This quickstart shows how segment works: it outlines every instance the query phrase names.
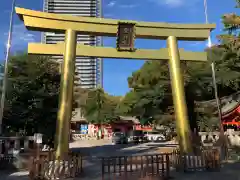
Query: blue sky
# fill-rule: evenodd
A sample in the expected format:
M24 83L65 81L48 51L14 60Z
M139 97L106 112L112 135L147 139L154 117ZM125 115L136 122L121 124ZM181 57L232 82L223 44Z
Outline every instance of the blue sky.
M204 13L203 0L126 0L103 0L103 14L104 18L122 19L159 22L184 23L205 23ZM115 95L124 95L128 90L127 78L131 75L133 71L138 70L145 61L136 60L104 59L104 89L109 93ZM226 13L234 12L238 13L238 10L234 8L235 4L235 0L217 0L219 1L208 0L209 20L212 23L217 23L217 28L212 33L213 42L216 43L215 37L222 32L221 16ZM12 45L12 52L26 50L28 42L40 42L40 33L27 31L16 15L14 16L14 25ZM11 6L11 0L3 0L2 4L0 7L0 20L1 24L0 35L0 60L4 59L6 49L5 46L7 38ZM136 48L147 48L155 49L162 48L166 46L164 41L150 40L136 40ZM16 5L22 7L42 11L43 4L42 0L17 0ZM183 42L178 44L179 46L188 50L197 51L202 51L206 46L206 42ZM104 45L115 47L115 38L104 38Z

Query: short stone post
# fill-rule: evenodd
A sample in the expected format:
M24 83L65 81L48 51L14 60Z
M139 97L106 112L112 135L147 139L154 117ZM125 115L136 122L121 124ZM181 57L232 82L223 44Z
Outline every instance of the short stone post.
M30 139L26 138L24 140L24 151L28 151L29 149L29 140Z
M16 150L20 150L20 139L18 138L17 137L14 141L14 149Z
M2 149L3 145L2 147L3 143L3 141L4 140L0 139L0 155L3 154L3 147Z
M5 141L5 154L8 154L10 146L10 141L11 140L7 139Z

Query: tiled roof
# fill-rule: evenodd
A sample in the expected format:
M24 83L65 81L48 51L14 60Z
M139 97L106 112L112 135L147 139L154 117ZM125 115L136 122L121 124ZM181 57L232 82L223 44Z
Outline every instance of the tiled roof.
M127 121L131 121L136 124L140 123L138 119L134 117L130 116L119 116L120 120Z
M228 96L223 97L220 99L221 103L221 106L222 114L224 114L228 113L239 106L240 104L240 92L237 92ZM213 100L207 101L196 102L194 103L198 106L196 107L202 108L206 108L211 107L215 109L215 113L217 113L217 110L216 101L214 98Z

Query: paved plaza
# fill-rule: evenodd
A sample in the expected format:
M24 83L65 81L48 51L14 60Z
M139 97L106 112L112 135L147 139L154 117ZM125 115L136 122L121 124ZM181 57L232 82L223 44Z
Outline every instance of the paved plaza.
M72 148L72 150L76 152L80 152L85 156L84 161L84 177L79 178L79 179L84 180L96 180L101 179L101 162L99 159L99 157L119 155L137 155L148 154L159 153L159 146L162 146L163 151L168 151L169 148L175 147L177 146L173 143L175 142L163 143L153 143L137 144L139 145L133 144L129 144L123 145L119 144L117 145L113 145L110 140L83 140L79 141L76 141L70 144L70 148ZM2 175L0 171L1 176L0 179L13 180L24 180L28 179L28 172L19 172L8 174L10 173L2 173Z
M80 141L76 142L70 144L70 147L75 151L80 152L86 156L84 160L84 175L80 178L75 178L71 180L101 180L101 163L98 157L116 155L133 155L150 154L162 152L168 152L169 148L176 147L176 144L174 142L158 143L148 143L136 145L112 145L109 140L88 140L84 141ZM200 180L204 179L206 180L219 179L239 180L240 178L239 167L240 169L240 163L235 163L231 162L233 163L224 164L220 172L198 172L194 173L184 174L173 172L170 174L177 180ZM8 173L1 172L0 180L25 180L29 179L28 176L28 172L24 172Z

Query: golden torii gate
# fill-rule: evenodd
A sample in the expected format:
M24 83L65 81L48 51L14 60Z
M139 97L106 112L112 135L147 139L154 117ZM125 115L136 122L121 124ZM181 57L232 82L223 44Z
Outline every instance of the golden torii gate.
M189 52L182 49L178 49L178 40L195 41L205 41L209 36L211 30L215 28L215 24L180 24L158 23L130 21L123 21L110 19L72 16L40 12L16 7L16 12L29 30L48 32L65 32L65 42L57 44L46 44L30 43L28 46L28 54L58 55L64 55L61 79L60 95L55 144L57 156L62 157L69 149L69 125L72 113L72 103L73 87L75 68L75 56L81 56L92 57L115 58L155 60L169 60L169 68L171 79L172 90L178 134L180 145L183 152L191 152L190 130L188 121L184 90L180 67L180 60L189 61L207 61L207 56L206 52ZM77 33L100 36L110 36L117 37L117 48L107 47L97 47L77 44ZM137 49L134 48L134 37L139 38L167 40L167 48L157 50Z

